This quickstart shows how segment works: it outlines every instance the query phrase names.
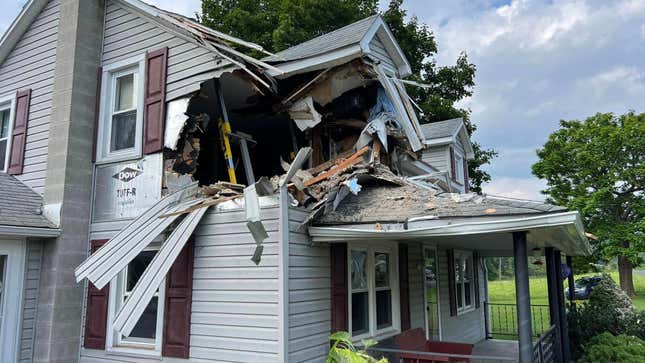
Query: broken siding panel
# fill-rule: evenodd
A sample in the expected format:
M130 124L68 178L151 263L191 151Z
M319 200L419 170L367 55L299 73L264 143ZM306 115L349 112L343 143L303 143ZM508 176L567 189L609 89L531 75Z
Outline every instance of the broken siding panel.
M424 263L423 258L422 243L410 242L408 244L408 268L409 290L410 315L411 329L419 327L425 329L425 308L423 272L420 268Z
M369 44L370 51L372 56L378 60L384 65L388 67L388 68L392 70L397 71L398 68L390 56L385 47L377 36L373 38Z
M438 249L439 273L439 299L441 319L442 340L469 343L473 344L485 338L484 329L484 314L483 303L480 308L466 313L462 313L456 316L450 316L449 298L448 291L448 280L447 271L448 267L446 249Z
M22 174L16 177L40 194L44 193L44 188L47 162L46 158L48 145L50 112L53 87L58 24L60 7L59 0L52 0L44 8L6 59L0 66L0 95L14 95L18 90L32 89L24 161L24 169Z
M278 242L279 236L278 227L279 207L275 206L261 209L261 217L269 235L268 239L264 241L264 252L260 263L257 267L250 259L257 245L246 227L246 217L243 209L222 212L210 211L205 215L195 234L195 250L192 305L190 349L190 357L197 359L211 359L215 357L224 361L278 361Z
M21 329L19 356L19 362L31 362L33 357L33 346L35 330L35 322L38 293L38 289L40 281L41 261L43 247L41 241L28 241L26 247L26 259L24 288Z
M148 51L152 51L165 47L169 47L166 99L171 100L198 89L199 83L213 77L212 71L228 64L228 62L216 57L206 50L170 32L145 15L141 15L115 1L111 0L107 4L107 11L104 36L103 65L108 65L132 57L140 55Z
M331 286L329 245L312 245L307 233L297 227L305 220L307 213L301 209L293 208L289 211L290 226L289 267L289 340L288 344L289 360L293 362L324 362L329 346L329 336L331 332Z

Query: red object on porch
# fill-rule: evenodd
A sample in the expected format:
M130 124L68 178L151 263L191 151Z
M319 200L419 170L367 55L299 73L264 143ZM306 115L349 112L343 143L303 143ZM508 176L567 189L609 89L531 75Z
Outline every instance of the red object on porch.
M395 338L395 342L399 349L404 350L463 355L471 355L473 346L470 344L436 341L427 341L425 337L425 331L421 328L416 328L402 333ZM469 362L469 358L462 358L409 353L400 353L399 356L405 363L420 363L443 362Z

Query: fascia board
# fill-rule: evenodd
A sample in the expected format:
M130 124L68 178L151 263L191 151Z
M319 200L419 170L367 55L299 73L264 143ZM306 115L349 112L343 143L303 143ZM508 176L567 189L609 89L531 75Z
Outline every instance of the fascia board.
M371 51L369 44L374 37L378 37L381 42L385 45L388 52L392 57L392 49L394 54L393 59L398 69L399 77L403 78L412 74L410 65L405 55L398 44L398 42L381 16L378 16L364 36L360 43L362 51L365 53L370 55Z
M185 217L181 222L174 230L163 244L136 284L129 297L116 315L113 326L116 331L128 337L139 320L142 314L179 255L192 234L208 209L207 207L195 210Z
M351 60L362 56L362 51L360 45L356 44L316 56L277 64L275 65L284 73L280 73L273 70L268 70L269 75L279 79L286 78L293 75L320 69L332 67L346 63Z
M469 159L473 159L474 157L474 153L471 140L469 136L464 123L462 121L462 123L456 132L453 136L455 140L459 137L461 137L463 144L464 142L464 147L466 154L466 158Z
M28 227L16 226L0 225L0 236L10 236L31 237L54 238L60 236L61 230L57 228L50 228Z
M48 2L47 0L31 0L24 5L20 13L13 21L0 39L0 65L4 62L17 43L18 43L22 36L37 17Z
M436 237L463 236L477 234L523 231L530 229L567 226L568 225L575 225L578 236L571 236L573 241L577 241L576 246L586 253L589 252L587 241L580 229L581 225L579 214L575 212L562 212L564 213L550 214L537 216L488 221L476 221L451 224L447 221L442 225L427 227L414 228L403 230L377 231L373 229L362 229L342 227L309 227L309 232L314 242L328 242L371 239L376 240L394 240ZM423 217L413 219L417 221L423 220ZM409 223L414 221L410 219Z
M445 138L427 139L423 143L427 146L439 146L448 144L455 143L455 138L453 137L443 137Z

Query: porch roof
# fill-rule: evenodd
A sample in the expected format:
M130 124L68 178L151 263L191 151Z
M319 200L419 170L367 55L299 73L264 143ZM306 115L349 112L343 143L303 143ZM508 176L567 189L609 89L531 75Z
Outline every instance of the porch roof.
M0 234L41 237L54 237L58 235L59 231L55 225L43 215L43 200L41 196L13 176L0 172Z
M476 249L490 255L509 255L512 251L511 232L527 231L529 248L554 247L570 255L587 255L590 251L579 214L561 207L538 202L509 199L484 195L439 193L408 183L401 186L384 185L365 188L359 194L346 197L335 210L316 218L308 230L314 241L325 242L360 240L409 240L428 241L455 248Z

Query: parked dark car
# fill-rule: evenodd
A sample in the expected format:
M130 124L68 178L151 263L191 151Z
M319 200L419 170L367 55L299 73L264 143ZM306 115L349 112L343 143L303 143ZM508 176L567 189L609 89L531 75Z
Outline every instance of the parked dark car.
M580 278L575 281L574 287L574 300L581 300L588 299L591 291L597 286L598 286L603 277L599 276L592 276L590 277L586 277ZM568 286L565 290L565 296L569 297L569 289Z

